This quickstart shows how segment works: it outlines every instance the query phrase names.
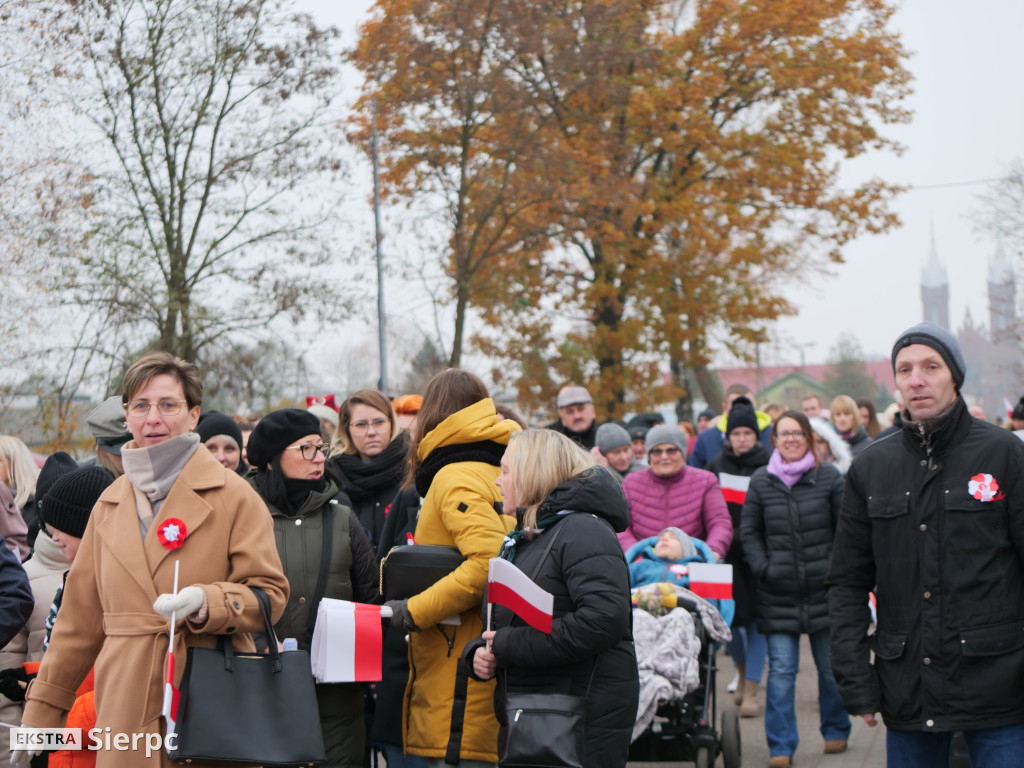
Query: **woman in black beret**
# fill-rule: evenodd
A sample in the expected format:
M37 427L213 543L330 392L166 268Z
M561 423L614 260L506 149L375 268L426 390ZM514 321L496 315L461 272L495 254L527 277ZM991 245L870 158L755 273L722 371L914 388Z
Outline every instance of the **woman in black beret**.
M284 613L274 629L279 638L296 638L299 648L310 649L319 603L324 597L367 603L379 603L376 558L369 539L354 512L335 498L339 492L337 482L323 473L328 446L322 442L319 419L307 410L281 409L264 416L249 437L246 454L253 469L246 477L265 501L272 515L277 547L292 590ZM365 691L362 683L317 684L318 705L327 759L323 766L362 768L365 745L364 705Z

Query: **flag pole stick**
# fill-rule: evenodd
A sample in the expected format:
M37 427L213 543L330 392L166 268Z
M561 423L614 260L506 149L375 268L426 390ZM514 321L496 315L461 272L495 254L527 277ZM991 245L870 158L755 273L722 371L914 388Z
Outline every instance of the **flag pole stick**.
M493 603L488 601L487 608L487 631L491 631L492 621L492 615ZM491 643L488 639L487 645L487 649L490 653L491 649Z

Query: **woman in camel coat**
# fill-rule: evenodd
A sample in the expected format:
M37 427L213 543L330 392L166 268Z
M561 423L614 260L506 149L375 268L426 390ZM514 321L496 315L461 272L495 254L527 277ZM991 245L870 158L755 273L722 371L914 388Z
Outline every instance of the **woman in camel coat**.
M289 592L275 545L271 518L264 504L246 482L217 462L191 431L198 419L202 392L195 366L158 351L144 356L127 370L124 381L128 426L134 438L123 450L126 474L104 491L92 512L66 584L64 600L37 678L27 690L23 726L60 727L74 701L76 688L95 664L96 723L103 748L98 752L97 768L171 765L162 746L147 758L145 734L165 734L161 713L169 630L170 610L177 610L174 649L177 684L185 667L187 647L215 647L218 634L232 634L235 650L255 650L249 633L264 628L258 603L249 586L261 587L270 598L273 620L280 616ZM172 517L183 523L186 533L181 547L169 549L160 541ZM116 749L113 734L141 735L136 749ZM179 590L174 595L174 563L180 563Z

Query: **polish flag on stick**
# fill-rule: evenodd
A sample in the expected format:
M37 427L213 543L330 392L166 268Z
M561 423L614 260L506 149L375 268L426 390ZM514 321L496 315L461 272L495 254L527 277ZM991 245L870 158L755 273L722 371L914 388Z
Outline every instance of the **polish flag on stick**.
M732 599L733 567L729 564L717 564L693 563L689 566L689 588L694 594L707 599Z
M750 484L750 477L740 476L724 473L720 473L719 478L720 484L725 501L739 504L743 504Z
M175 671L175 661L173 651L176 617L172 612L167 662L167 673L166 677L162 713L165 719L166 727L166 736L170 737L176 733L176 725L180 696L180 690L174 685ZM175 560L175 564L173 588L175 595L178 591L179 573L179 567L180 561ZM170 744L171 740L167 737L164 744Z
M543 632L550 634L552 630L553 606L553 596L541 588L511 562L500 558L491 558L489 562L488 581L488 604L496 603L505 607L517 614L531 626Z

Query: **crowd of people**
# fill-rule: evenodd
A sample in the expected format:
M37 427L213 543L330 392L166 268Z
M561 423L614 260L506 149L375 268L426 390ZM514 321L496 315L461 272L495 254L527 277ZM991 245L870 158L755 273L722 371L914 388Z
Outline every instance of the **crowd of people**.
M455 548L462 560L451 572L413 596L387 601L380 682L315 685L327 766L371 766L379 753L390 767L496 766L511 743L507 701L523 692L586 698L584 765L613 768L627 762L640 694L632 615L638 584L686 585L684 562L731 564L733 601L715 603L733 629L725 649L735 666L734 701L742 718L763 717L771 768L791 766L799 743L795 705L801 638L806 635L817 670L822 752L846 751L854 715L873 725L881 712L892 766L947 765L951 733L962 730L976 768L1012 765L1024 742L1024 519L1019 507L1024 397L1004 430L971 413L961 394L965 363L953 336L926 322L901 334L893 349L894 376L903 407L887 425L869 400L808 394L796 408L758 403L746 385L729 386L718 410L699 413L694 423L669 424L654 412L601 424L588 389L569 384L556 395L557 421L530 427L513 410L494 402L482 380L465 370L449 369L431 379L422 393L391 399L373 389L308 399L306 406L244 417L202 410L203 386L197 367L162 351L145 354L124 373L121 393L102 402L88 417L96 452L81 462L60 451L41 462L15 435L0 438L0 719L30 728L95 727L125 734L162 734L163 680L172 619L175 668L183 671L189 647L214 647L226 635L237 651L266 652L259 593L268 596L276 636L309 650L321 599L381 604L380 562L396 545L419 544ZM545 633L502 605L485 610L490 559L508 560L553 597L552 629ZM101 767L147 763L138 752L99 748L84 758ZM10 751L14 764L82 765L61 752L38 754L32 749ZM170 524L187 532L187 544L167 547ZM162 749L147 761L170 764Z

